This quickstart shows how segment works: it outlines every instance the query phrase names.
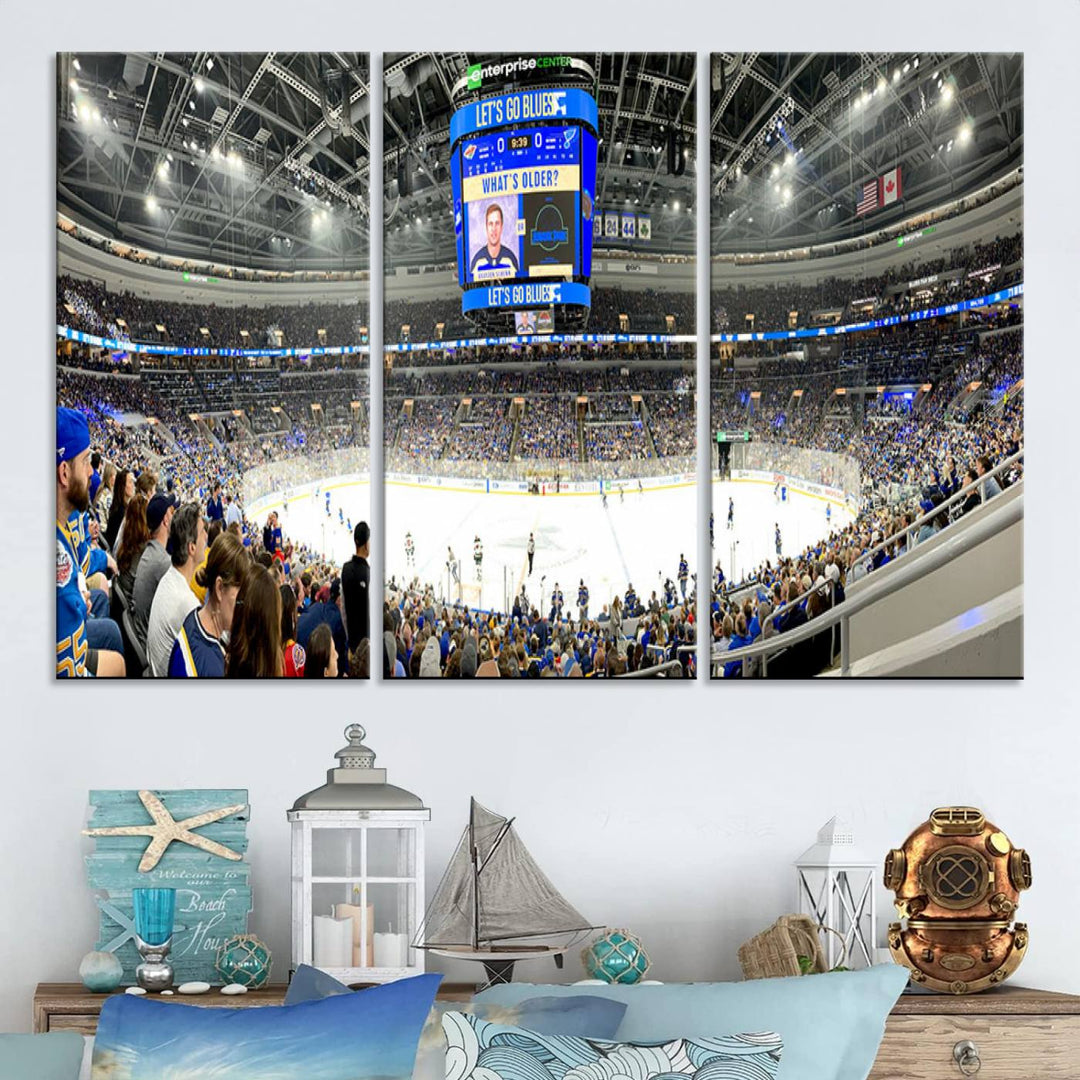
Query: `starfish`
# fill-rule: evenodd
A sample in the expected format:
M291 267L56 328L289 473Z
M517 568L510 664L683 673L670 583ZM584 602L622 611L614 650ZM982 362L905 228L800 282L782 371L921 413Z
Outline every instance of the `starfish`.
M154 824L84 829L83 836L146 836L152 838L139 863L138 872L145 873L153 870L174 840L227 859L237 861L243 859L241 854L223 845L191 831L243 811L247 807L243 804L217 809L177 822L159 799L149 790L139 790L138 796L153 820Z

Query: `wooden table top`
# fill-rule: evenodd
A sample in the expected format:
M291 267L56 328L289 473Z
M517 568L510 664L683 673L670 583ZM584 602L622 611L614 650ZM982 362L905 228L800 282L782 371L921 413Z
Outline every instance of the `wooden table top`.
M80 983L39 983L35 991L34 998L35 1008L45 1008L49 1011L73 1013L99 1011L103 1002L109 997L124 994L123 988L107 993L91 993ZM274 983L264 988L233 996L221 994L220 987L213 987L203 994L187 995L177 993L164 998L169 1001L191 1004L214 1004L240 1007L282 1004L289 984ZM469 983L444 983L440 985L437 996L438 1000L470 1000L476 992L476 985ZM160 994L146 994L147 997L160 998Z
M892 1009L894 1015L919 1014L1041 1015L1054 1014L1080 1014L1080 996L1007 985L976 994L958 996L933 993L903 994ZM36 1006L64 1012L97 1011L109 994L92 993L78 983L42 983L37 986L34 997ZM284 1000L288 984L271 984L264 989L230 997L215 988L201 995L173 995L172 1000L184 1003L207 1004L211 1002L238 1007L277 1004ZM476 992L476 984L443 982L436 997L441 1000L470 1000Z

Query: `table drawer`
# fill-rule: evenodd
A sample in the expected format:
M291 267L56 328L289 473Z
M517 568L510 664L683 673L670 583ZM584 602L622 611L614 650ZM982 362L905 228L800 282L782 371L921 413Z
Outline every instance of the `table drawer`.
M981 1065L974 1075L979 1080L1075 1080L1080 1074L1080 1015L920 1016L891 1016L869 1080L957 1080L965 1075L954 1060L954 1046L966 1040L975 1042Z
M95 1034L100 1018L99 1014L51 1014L48 1019L48 1031L52 1032L61 1031L73 1031L85 1036Z

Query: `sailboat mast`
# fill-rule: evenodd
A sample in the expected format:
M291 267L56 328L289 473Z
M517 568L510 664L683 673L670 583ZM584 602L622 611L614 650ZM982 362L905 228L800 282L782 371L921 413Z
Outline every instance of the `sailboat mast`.
M469 835L470 841L470 857L472 862L473 876L473 937L472 946L475 951L479 946L479 864L475 833L475 809L476 803L475 798L471 796L470 801Z

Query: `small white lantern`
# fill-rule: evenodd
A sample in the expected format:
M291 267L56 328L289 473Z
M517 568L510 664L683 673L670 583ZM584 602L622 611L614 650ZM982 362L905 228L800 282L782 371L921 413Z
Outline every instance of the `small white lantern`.
M424 895L424 826L431 814L416 795L386 783L386 770L374 768L375 754L362 744L366 731L356 723L344 731L349 744L336 754L339 766L328 771L326 784L300 797L286 816L291 823L292 937L292 970L302 963L311 964L344 983L383 983L424 972L424 952L411 947L419 925Z
M798 898L796 911L813 917L818 926L837 931L846 951L845 960L837 936L826 932L822 934L824 950L829 970L841 962L854 969L873 966L876 926L876 874L881 860L868 858L855 847L853 832L848 824L834 817L819 830L817 842L796 861Z

